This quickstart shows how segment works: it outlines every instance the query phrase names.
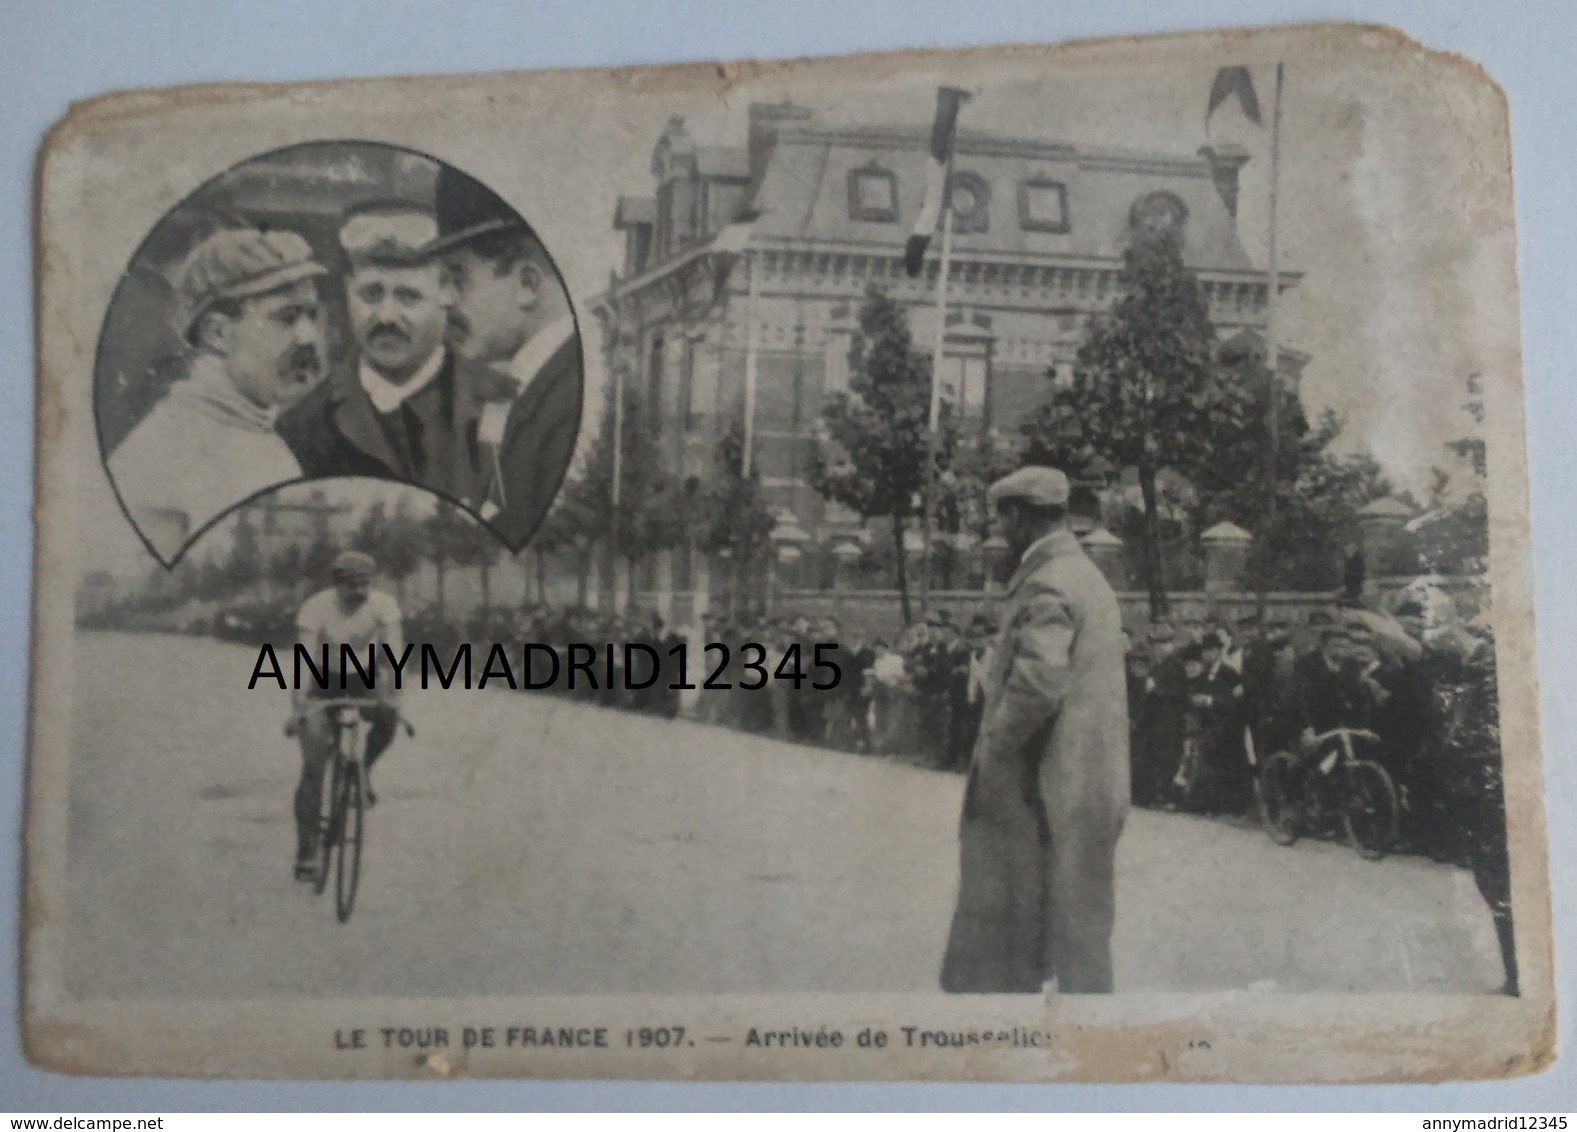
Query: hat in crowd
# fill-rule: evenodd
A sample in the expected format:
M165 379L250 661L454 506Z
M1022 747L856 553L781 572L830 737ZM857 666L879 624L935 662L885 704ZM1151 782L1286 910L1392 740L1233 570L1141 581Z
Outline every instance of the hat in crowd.
M177 271L175 325L182 338L188 338L200 318L217 303L259 296L303 280L325 275L328 270L314 259L311 247L301 235L289 230L264 231L254 228L221 230L200 241L188 254Z
M1199 644L1202 649L1225 649L1229 641L1222 630L1211 630L1202 635Z
M362 580L371 579L377 572L376 564L371 556L359 551L347 550L339 554L332 563L331 574L337 580Z
M1178 653L1179 659L1185 663L1191 661L1202 662L1204 649L1200 642L1193 642L1183 647Z
M989 500L997 506L1008 500L1021 500L1034 506L1049 507L1065 507L1069 497L1070 486L1066 474L1056 469L1042 466L1030 465L1021 468L992 484L988 491Z
M1175 632L1171 624L1165 621L1153 621L1150 625L1147 632L1147 638L1152 641L1170 641L1174 639Z
M433 257L438 236L437 220L432 212L414 205L399 203L376 203L358 207L346 213L339 232L339 243L353 267L368 265L400 267L419 266Z
M1307 624L1310 626L1327 625L1333 623L1334 618L1329 612L1321 609L1317 609L1310 612L1307 618Z
M1334 622L1328 622L1322 626L1319 636L1321 642L1337 639L1350 639L1352 634L1349 626Z
M1412 616L1426 616L1426 610L1423 604L1416 600L1407 600L1396 608L1393 615L1397 617Z
M447 251L477 237L508 229L528 230L526 223L499 195L479 181L448 166L441 166L436 179L435 207L437 230L437 238L431 250L435 252Z

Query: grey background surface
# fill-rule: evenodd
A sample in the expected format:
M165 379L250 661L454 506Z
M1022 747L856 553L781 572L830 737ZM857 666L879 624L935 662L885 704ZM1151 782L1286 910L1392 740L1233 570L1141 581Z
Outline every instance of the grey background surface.
M1577 703L1567 692L1576 674L1577 597L1565 576L1577 550L1562 502L1577 493L1577 404L1568 395L1566 369L1577 352L1577 162L1577 9L1567 0L1473 0L1105 0L1099 5L990 0L587 0L577 3L415 0L279 0L251 6L184 0L8 0L0 5L0 407L0 796L0 935L7 959L0 968L0 1111L69 1112L291 1109L744 1108L1313 1109L1544 1112L1577 1109L1577 1071L1572 1067L1573 965L1557 962L1564 1057L1546 1074L1508 1083L1327 1089L1157 1086L738 1085L560 1082L343 1085L339 1084L76 1079L33 1070L21 1056L17 1018L20 853L25 739L33 439L32 197L37 150L44 132L73 101L120 88L231 80L278 80L842 53L921 46L959 46L1331 19L1393 23L1429 46L1473 58L1507 89L1512 107L1536 569L1538 638L1557 941L1574 939L1573 883L1577 875L1577 764L1567 755L1577 731Z

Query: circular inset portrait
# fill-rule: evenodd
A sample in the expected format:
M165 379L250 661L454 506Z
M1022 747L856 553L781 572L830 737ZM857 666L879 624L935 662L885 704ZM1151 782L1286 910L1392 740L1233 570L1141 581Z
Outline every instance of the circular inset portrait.
M416 152L378 143L334 141L299 145L250 158L198 189L172 209L145 238L114 293L100 337L95 374L95 408L102 455L122 508L156 558L170 566L205 529L241 502L289 482L347 476L372 477L419 486L467 508L516 551L526 544L552 502L572 458L584 398L581 348L571 304L557 267L531 227L497 192L450 165Z

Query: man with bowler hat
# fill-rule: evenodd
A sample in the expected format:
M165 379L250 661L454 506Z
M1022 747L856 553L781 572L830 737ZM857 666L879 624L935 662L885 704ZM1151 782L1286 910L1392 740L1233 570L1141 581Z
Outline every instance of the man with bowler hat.
M504 200L480 182L446 167L438 173L436 192L437 252L443 259L456 298L449 314L449 343L464 359L486 368L492 379L476 392L481 403L477 435L482 478L475 506L484 519L512 546L521 546L544 517L570 464L580 423L583 389L580 345L567 293L535 233Z

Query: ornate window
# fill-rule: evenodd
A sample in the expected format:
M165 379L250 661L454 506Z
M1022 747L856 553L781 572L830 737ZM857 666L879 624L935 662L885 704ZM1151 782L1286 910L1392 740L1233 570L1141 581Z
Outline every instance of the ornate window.
M875 222L896 222L898 216L896 178L894 173L873 161L851 171L848 177L849 208L851 219Z
M962 171L952 174L950 201L952 206L954 230L961 233L984 232L988 230L989 224L990 184L985 178L971 171Z
M1021 227L1026 230L1060 233L1069 231L1066 187L1064 183L1049 178L1037 176L1021 182L1019 188L1019 199Z

